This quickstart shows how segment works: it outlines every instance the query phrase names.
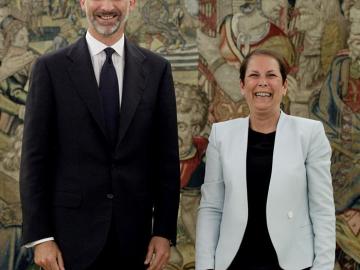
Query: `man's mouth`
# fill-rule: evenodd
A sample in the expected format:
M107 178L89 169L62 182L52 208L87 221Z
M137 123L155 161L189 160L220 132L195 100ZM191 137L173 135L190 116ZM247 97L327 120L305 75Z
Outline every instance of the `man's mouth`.
M98 16L101 18L105 20L107 20L111 19L115 17L114 15L106 15L102 16Z
M267 92L257 92L256 91L255 96L260 97L270 97L273 95L271 93Z
M100 19L105 21L112 20L117 17L118 17L118 14L116 13L100 13L96 14L96 17Z

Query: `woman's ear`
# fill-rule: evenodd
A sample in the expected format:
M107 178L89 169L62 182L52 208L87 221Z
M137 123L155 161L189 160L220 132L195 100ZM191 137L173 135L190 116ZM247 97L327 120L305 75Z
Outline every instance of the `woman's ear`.
M244 94L244 84L242 80L240 80L240 91L243 96Z
M282 88L283 86L283 93L282 93L284 97L286 95L288 88L288 82L287 78L284 82Z

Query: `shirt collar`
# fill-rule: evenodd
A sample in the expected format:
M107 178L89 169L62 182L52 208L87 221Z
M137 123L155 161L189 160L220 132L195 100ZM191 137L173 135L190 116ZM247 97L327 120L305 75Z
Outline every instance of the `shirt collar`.
M88 46L90 54L92 57L99 54L100 53L106 48L109 47L113 48L120 57L122 57L124 53L124 35L114 44L111 46L109 46L103 43L96 39L87 31L86 35L86 39Z

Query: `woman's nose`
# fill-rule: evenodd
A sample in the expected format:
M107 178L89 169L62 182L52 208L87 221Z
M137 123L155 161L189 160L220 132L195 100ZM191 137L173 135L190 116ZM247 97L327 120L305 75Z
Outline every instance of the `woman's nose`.
M263 87L267 87L268 85L266 81L264 80L260 81L258 84L258 86Z

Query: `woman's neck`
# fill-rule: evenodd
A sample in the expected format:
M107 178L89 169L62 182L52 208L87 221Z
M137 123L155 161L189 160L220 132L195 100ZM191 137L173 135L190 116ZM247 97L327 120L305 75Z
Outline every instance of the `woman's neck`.
M267 134L276 131L277 124L280 116L280 111L269 114L264 115L258 114L251 114L250 112L250 125L251 129L258 132Z

